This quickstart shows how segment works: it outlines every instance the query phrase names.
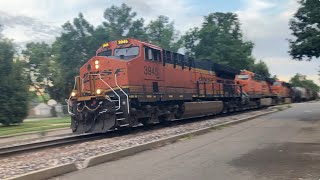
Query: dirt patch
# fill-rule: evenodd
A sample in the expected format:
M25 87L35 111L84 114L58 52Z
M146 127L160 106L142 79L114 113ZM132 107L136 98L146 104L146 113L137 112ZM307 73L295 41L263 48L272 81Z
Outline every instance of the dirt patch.
M320 142L318 143L296 143L274 144L262 149L258 149L250 152L244 155L239 158L232 161L229 164L243 171L248 171L254 173L257 177L258 180L262 177L279 180L286 180L290 179L294 180L296 179L303 180L307 179L318 180L320 179Z
M314 127L304 127L300 129L300 131L305 132L310 132L308 133L315 131L319 130L318 129Z
M303 117L298 120L311 123L319 123L320 122L320 118L316 116L314 117Z

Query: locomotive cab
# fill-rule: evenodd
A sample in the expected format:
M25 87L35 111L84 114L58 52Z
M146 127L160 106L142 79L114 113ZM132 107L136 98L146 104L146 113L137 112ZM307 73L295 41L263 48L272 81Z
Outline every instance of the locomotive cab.
M292 86L288 83L282 81L276 80L272 85L272 93L276 95L280 98L280 102L285 103L291 103L291 97L293 93L290 87Z
M69 113L72 117L71 129L76 133L99 132L104 133L113 127L123 124L129 124L128 122L130 111L129 90L128 88L130 79L129 78L134 75L129 69L138 64L144 54L144 46L141 42L134 39L124 39L126 40L121 40L105 43L97 50L96 55L93 57L80 68L80 75L75 78L75 86L69 99Z
M240 74L236 76L236 83L242 85L243 87L243 91L250 95L262 97L260 96L266 96L270 95L271 91L268 84L265 79L261 76L257 74L246 70L242 70Z
M148 113L140 113L136 112L136 107L145 102L155 102L165 98L163 94L165 83L165 63L163 60L163 51L160 47L134 39L126 39L104 43L96 52L96 56L93 57L80 68L80 75L75 78L75 85L68 102L68 111L72 118L71 128L74 133L104 133L111 129L127 126L131 127L137 125L153 113L152 109L144 110L139 110ZM141 121L136 120L138 115Z

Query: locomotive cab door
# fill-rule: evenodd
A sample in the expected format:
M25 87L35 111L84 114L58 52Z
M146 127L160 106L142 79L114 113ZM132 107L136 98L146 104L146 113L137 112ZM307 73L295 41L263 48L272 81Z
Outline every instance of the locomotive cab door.
M162 53L161 49L153 48L152 48L148 46L144 46L144 61L144 72L145 86L151 88L147 88L153 93L159 93L160 89L160 85L161 87L164 80L164 71L162 63Z

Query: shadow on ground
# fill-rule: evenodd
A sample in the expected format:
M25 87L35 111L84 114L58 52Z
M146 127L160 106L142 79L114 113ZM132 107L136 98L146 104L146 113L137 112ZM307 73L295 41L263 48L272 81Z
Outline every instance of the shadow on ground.
M320 180L320 142L318 143L296 143L274 144L262 149L258 149L250 152L244 155L237 159L235 159L229 163L231 165L242 171L248 171L255 174L258 179L263 177L278 180L299 179L303 180L308 179Z

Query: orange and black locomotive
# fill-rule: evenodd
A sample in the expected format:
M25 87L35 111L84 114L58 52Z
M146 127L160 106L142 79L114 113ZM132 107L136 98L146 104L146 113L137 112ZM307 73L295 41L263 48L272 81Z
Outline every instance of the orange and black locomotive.
M216 114L242 110L275 104L279 94L288 92L280 92L279 87L272 88L273 82L267 81L249 71L238 71L228 67L214 63L210 60L195 60L190 57L163 49L152 44L129 38L105 43L97 50L96 55L80 68L80 75L75 78L75 85L68 102L68 110L71 117L71 128L74 133L104 133L111 129L117 129L121 127L130 127L142 124L152 124L170 121L181 118Z
M191 58L174 52L168 51L154 45L134 39L126 39L109 42L104 44L97 50L96 55L80 68L80 76L75 78L75 87L71 94L68 102L69 106L69 112L72 118L71 129L76 133L90 133L105 132L111 129L127 126L134 126L140 124L151 124L170 121L174 119L193 116L219 113L223 111L228 111L242 108L241 93L241 86L233 83L235 76L238 72L232 69L206 61L195 61Z

